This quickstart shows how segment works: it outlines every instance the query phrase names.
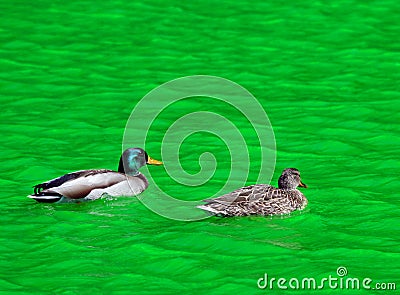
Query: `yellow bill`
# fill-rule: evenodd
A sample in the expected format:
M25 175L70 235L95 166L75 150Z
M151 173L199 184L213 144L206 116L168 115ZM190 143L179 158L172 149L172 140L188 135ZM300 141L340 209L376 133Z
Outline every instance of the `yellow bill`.
M161 165L164 163L160 161L154 159L149 156L148 157L147 164L152 165Z

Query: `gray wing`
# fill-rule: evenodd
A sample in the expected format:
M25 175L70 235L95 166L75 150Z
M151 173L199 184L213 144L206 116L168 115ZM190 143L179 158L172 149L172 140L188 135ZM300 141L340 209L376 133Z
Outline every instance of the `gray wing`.
M73 172L34 186L34 191L35 195L43 195L55 193L65 196L72 199L78 199L86 197L93 189L105 188L120 182L126 180L126 175L115 171L104 169L100 169L98 170L85 170Z
M82 170L74 172L69 173L64 175L50 180L43 183L38 184L33 187L34 189L34 193L35 195L39 194L42 190L45 190L53 187L57 187L71 180L78 179L78 178L87 176L99 173L113 172L112 170L102 169L93 170L95 169L91 170Z

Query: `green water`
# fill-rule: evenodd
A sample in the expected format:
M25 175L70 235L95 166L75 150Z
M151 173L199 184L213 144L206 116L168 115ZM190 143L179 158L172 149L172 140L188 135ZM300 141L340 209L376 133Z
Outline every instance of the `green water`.
M400 243L398 222L400 215L398 193L400 87L399 5L397 0L374 1L304 1L213 2L153 1L142 3L128 1L20 1L0 1L0 93L2 109L0 119L1 173L0 293L8 294L237 294L285 293L310 294L309 290L259 290L256 281L266 273L271 277L296 278L313 277L319 280L335 274L339 265L347 268L349 277L372 278L373 284L395 282L399 288ZM271 120L277 143L277 161L272 183L276 184L280 172L287 167L297 167L309 189L303 191L310 202L306 210L289 218L212 218L194 222L182 222L163 218L155 214L134 198L104 199L85 204L43 205L26 198L35 184L75 170L95 168L117 169L126 121L138 101L153 88L172 79L197 74L220 76L245 86L260 102ZM150 167L151 174L161 188L182 200L199 200L217 192L229 174L230 165L220 160L216 173L207 184L197 187L186 187L172 181L162 167ZM171 106L160 115L160 123L151 130L152 139L145 148L156 159L161 158L160 147L165 130L179 115L199 109L231 114L216 101L186 100ZM223 141L210 134L198 133L186 139L180 151L181 164L190 174L198 171L200 154L210 150L218 160L230 155ZM260 167L255 141L239 114L229 117L247 136L254 171ZM366 290L344 291L325 288L318 294L391 294L396 292ZM253 170L246 181L250 184L258 178ZM152 198L151 188L143 194Z

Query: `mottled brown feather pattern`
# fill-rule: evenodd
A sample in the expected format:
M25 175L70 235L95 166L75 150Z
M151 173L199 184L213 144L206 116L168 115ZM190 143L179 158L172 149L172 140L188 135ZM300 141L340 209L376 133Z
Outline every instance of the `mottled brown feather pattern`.
M212 212L222 216L237 216L260 215L269 215L286 214L305 206L307 201L303 194L298 189L290 190L284 190L273 187L269 185L259 184L257 185L253 185L239 189L233 192L214 199L205 200L206 204L200 207L213 209Z
M308 202L306 198L296 187L300 185L305 186L300 179L300 174L296 168L289 168L284 170L280 179L280 184L284 187L276 188L270 185L262 184L257 184L243 187L232 192L213 199L208 199L204 200L205 204L197 207L212 214L220 216L238 216L261 215L276 215L287 214L293 211L302 209L306 206Z

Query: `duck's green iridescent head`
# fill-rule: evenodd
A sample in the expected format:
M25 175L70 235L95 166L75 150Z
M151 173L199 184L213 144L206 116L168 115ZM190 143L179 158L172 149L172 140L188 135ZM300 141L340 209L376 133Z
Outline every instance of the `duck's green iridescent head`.
M155 160L148 156L148 155L143 149L139 148L127 148L121 156L118 169L118 172L123 173L130 175L135 175L139 173L139 169L143 166L147 164L154 165L160 165L164 164L161 161Z
M279 188L288 190L295 189L299 186L301 187L308 188L306 187L308 186L301 182L300 174L299 170L295 168L286 168L282 173L278 181L278 184Z

